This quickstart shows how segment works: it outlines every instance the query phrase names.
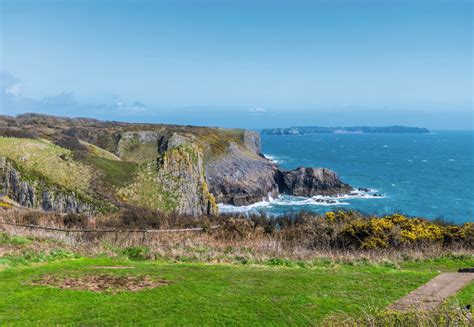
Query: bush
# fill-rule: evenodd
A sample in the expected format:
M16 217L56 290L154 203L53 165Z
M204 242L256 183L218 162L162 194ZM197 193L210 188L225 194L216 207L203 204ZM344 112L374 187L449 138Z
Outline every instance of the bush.
M139 261L149 259L150 248L143 246L139 246L141 247L132 247L126 248L123 252L123 254L127 256L130 260L135 260Z
M256 233L255 227L255 223L249 219L241 218L230 218L224 222L222 230L225 236L223 237L230 239L245 239L255 235Z
M119 221L110 221L106 224L110 227L125 227L137 229L159 229L161 225L161 221L162 216L159 212L155 211L145 208L129 206L120 212Z
M36 138L36 136L34 133L27 131L23 129L15 128L10 128L6 127L8 128L0 128L0 136L3 137L23 138Z
M464 242L467 246L474 247L474 223L470 222L471 223L467 223L461 228L460 237Z
M63 218L63 223L65 227L70 228L74 228L72 227L79 228L86 228L88 224L88 219L86 216L78 214L72 213L67 213Z
M79 151L86 152L89 150L88 149L85 145L81 144L77 138L65 135L64 135L59 138L55 139L54 143L59 146L73 151Z

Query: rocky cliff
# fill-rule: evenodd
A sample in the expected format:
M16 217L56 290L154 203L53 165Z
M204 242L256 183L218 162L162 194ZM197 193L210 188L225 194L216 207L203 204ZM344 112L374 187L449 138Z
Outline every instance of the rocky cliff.
M55 181L46 187L37 188L43 183L30 178L26 184L21 184L21 173L10 170L8 191L12 198L24 205L65 212L85 212L93 210L82 198L108 202L115 207L130 204L168 212L174 211L189 215L215 214L217 210L216 202L245 205L257 202L270 196L274 197L281 193L302 196L343 194L350 192L351 187L341 182L334 172L321 168L299 168L293 171L284 171L262 155L259 133L239 129L228 129L188 126L107 122L90 119L75 119L32 114L14 117L0 116L0 156L6 157L25 171L40 172L41 181Z
M225 153L206 164L206 173L210 188L211 193L215 196L217 201L221 203L228 203L234 205L245 205L260 201L266 198L270 195L275 197L278 193L278 186L275 181L274 177L278 169L273 163L253 151L259 147L254 147L255 143L240 148L237 144L230 142Z
M352 187L342 182L336 174L335 172L324 168L310 168L300 167L291 171L279 170L275 176L280 192L286 194L297 196L302 196L309 197L319 195L324 195L329 196L347 194L352 190Z
M124 187L118 192L119 196L123 201L137 205L168 212L174 212L196 216L217 214L217 205L213 196L209 191L204 173L203 154L199 146L195 144L191 138L174 133L170 135L164 135L154 138L157 155L155 159L142 165L132 184Z
M92 203L82 199L78 195L73 192L69 192L62 190L59 186L52 185L41 179L32 180L23 178L22 174L16 169L11 161L4 157L0 157L0 196L6 196L13 200L22 206L30 208L39 208L48 211L54 211L62 213L83 213L92 214L97 212L100 209Z
M288 171L282 169L262 155L259 134L247 131L243 146L239 146L234 143L229 143L227 150L224 154L208 163L206 167L206 173L210 186L210 190L218 202L240 206L254 203L270 197L276 197L279 193L297 196L334 195L348 194L352 190L351 186L342 182L334 171L323 168L307 168L301 167L294 170Z

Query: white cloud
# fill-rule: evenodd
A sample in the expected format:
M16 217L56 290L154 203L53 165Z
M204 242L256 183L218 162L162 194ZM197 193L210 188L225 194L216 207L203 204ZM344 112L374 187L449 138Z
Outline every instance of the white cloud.
M21 85L19 79L14 76L6 72L0 72L0 82L1 92L5 94L14 96L18 96L20 95Z
M261 113L265 113L267 110L264 108L260 107L257 107L249 109L250 112Z
M44 113L56 115L79 116L93 116L109 114L112 115L136 115L148 112L147 106L143 103L139 101L124 101L117 96L101 101L94 99L85 100L76 98L72 92L62 92L56 95L50 96L45 96L40 99L26 97L21 94L21 84L19 79L12 75L6 72L0 72L0 114L15 114L29 112Z
M14 96L19 96L21 87L19 83L14 84L10 85L5 88L5 92Z

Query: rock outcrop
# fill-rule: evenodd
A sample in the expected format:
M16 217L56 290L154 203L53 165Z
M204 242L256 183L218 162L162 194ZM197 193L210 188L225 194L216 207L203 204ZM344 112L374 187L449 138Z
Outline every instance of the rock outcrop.
M261 153L261 146L260 137L257 133L246 131L244 135L244 147L230 142L226 153L206 164L206 174L210 187L211 192L219 203L225 203L238 206L251 204L266 199L270 196L275 197L280 193L297 196L334 195L349 193L353 188L347 184L343 183L333 171L322 168L300 168L290 171L281 170L277 165L264 157Z
M230 143L226 153L206 164L206 174L209 184L210 191L219 203L227 203L238 206L245 205L261 201L269 196L276 196L278 193L278 187L274 178L277 168L273 163L254 152L254 144L249 147L242 148L234 143Z
M31 181L23 179L20 172L14 168L13 164L5 158L0 158L0 181L3 185L0 188L2 192L1 196L6 196L22 206L30 208L38 208L47 211L54 211L62 213L79 213L92 214L97 211L93 204L87 202L80 199L77 195L72 192L67 192L53 185L49 185L44 181L41 180Z
M329 196L347 194L353 190L351 186L342 182L334 171L323 168L310 168L301 167L290 171L279 170L275 176L275 178L281 193L297 196L301 196L310 197L318 195L327 195Z
M321 168L301 168L286 172L262 155L259 133L238 129L225 129L208 127L110 122L87 119L75 119L32 114L13 117L0 117L0 135L16 138L36 138L45 139L43 148L52 142L60 146L62 150L50 149L54 154L58 151L67 156L65 160L90 171L91 184L81 188L73 188L67 183L54 186L45 182L55 176L53 167L44 180L27 179L19 173L32 168L24 167L20 156L0 152L0 156L10 157L20 170L9 169L7 192L13 199L26 206L66 212L86 212L94 210L82 195L90 195L92 199L107 202L119 207L123 204L131 204L169 212L173 211L194 216L217 213L217 202L240 206L251 204L281 193L299 196L330 195L349 193L353 188L341 181L334 172ZM57 142L66 135L77 145L70 147L71 142ZM20 135L22 130L28 130L31 135ZM42 148L34 147L32 151L43 151ZM88 146L76 147L86 141Z
M182 214L187 214L195 216L202 215L215 215L218 211L217 205L213 195L209 191L204 172L203 154L198 145L192 143L192 138L173 133L170 138L164 137L161 138L159 143L160 155L157 160L158 175L157 179L169 193L175 194L175 211Z
M290 171L283 170L260 154L260 139L258 134L254 133L245 138L244 148L234 143L230 143L226 153L206 164L206 174L210 187L211 192L219 203L225 203L238 206L251 204L266 199L270 196L275 198L279 193L284 194L309 197L317 195L340 195L350 193L352 189L350 185L343 183L333 171L323 168L305 168L301 167Z

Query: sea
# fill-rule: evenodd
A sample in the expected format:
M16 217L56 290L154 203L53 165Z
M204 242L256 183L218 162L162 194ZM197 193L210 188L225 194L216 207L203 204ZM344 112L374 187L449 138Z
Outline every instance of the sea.
M263 213L271 216L301 211L322 213L335 210L357 210L364 213L381 215L399 213L414 217L437 218L456 223L474 222L474 131L434 131L429 134L310 134L294 136L262 135L262 151L266 157L285 169L293 169L301 166L330 168L335 171L343 181L355 187L356 191L351 195L331 197L318 196L309 198L283 195L277 198L272 198L247 206L235 206L220 204L220 212Z

